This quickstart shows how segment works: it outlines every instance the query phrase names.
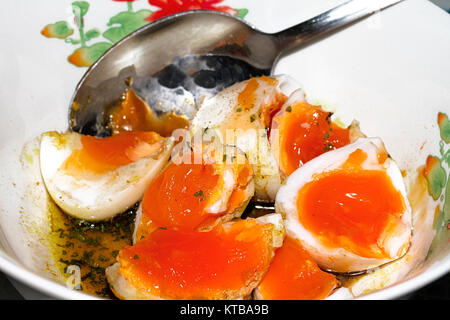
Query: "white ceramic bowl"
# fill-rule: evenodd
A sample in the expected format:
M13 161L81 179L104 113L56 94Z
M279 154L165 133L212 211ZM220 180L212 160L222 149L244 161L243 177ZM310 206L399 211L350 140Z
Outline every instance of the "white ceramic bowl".
M379 136L384 140L391 155L406 172L405 180L410 191L416 184L418 169L426 165L431 156L441 159L440 167L427 166L432 172L428 177L434 189L426 188L422 200L426 202L416 212L413 244L408 262L401 262L383 270L374 272L357 285L361 293L381 279L386 280L389 287L361 297L373 299L391 299L405 295L425 285L450 271L449 223L450 219L450 158L446 162L442 155L450 149L444 130L437 125L437 113L450 114L450 36L450 15L426 0L407 0L280 60L276 70L277 74L289 74L300 82L310 99L334 111L342 122L348 123L354 118L359 120L363 131L370 136ZM74 59L74 52L82 46L74 41L80 38L73 22L72 1L32 0L3 2L0 13L1 29L0 67L2 78L0 93L0 200L0 269L11 277L49 296L67 299L83 299L92 297L65 287L63 278L52 270L52 262L45 244L50 226L46 217L46 189L39 183L39 171L35 161L37 152L35 138L45 131L67 129L68 104L76 84L87 69L68 62L67 57L72 56L71 61L79 64L84 61ZM244 15L246 20L263 31L274 32L295 24L343 2L339 0L257 1L226 0L217 5L248 10L229 10ZM86 42L87 49L100 42L108 43L107 35L103 32L112 27L125 27L120 25L107 26L111 18L128 9L159 11L145 0L129 3L109 0L92 1L84 19L86 31L96 28L101 32L89 34L94 37ZM46 25L65 20L74 31L69 40L46 37L40 33ZM50 35L64 37L63 29ZM436 200L429 195L432 190ZM95 57L93 49L88 53Z

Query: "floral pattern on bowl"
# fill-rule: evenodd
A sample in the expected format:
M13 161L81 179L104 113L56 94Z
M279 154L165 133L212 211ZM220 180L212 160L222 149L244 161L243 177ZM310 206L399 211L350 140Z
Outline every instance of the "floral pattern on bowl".
M78 38L73 37L75 31L67 21L59 21L47 25L41 30L41 34L49 38L63 39L67 43L74 45L79 46L68 58L68 61L74 65L81 67L87 67L91 65L99 58L114 44L130 33L151 22L169 15L188 10L212 10L225 12L243 19L249 11L246 9L234 9L228 6L223 6L217 5L224 0L170 0L166 1L158 0L148 0L150 5L159 9L155 10L145 9L134 10L133 5L134 0L111 0L117 2L125 2L127 6L125 11L120 12L110 18L105 31L101 32L98 28L94 28L87 30L84 29L84 23L90 7L89 1L78 1L72 2L72 10L74 18L74 22L78 33ZM102 37L108 41L97 40Z

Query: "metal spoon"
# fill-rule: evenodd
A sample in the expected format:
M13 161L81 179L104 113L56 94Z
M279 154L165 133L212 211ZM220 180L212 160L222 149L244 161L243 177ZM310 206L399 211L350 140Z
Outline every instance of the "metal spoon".
M129 86L159 115L169 112L173 112L191 119L195 114L199 102L203 97L212 95L232 84L256 76L271 74L280 56L319 39L328 34L403 0L352 0L288 29L272 34L261 32L242 20L226 14L214 11L187 11L164 18L143 27L127 36L110 49L93 65L88 69L77 86L70 105L69 122L71 130L85 134L100 136L111 135L108 127L107 110L118 103Z

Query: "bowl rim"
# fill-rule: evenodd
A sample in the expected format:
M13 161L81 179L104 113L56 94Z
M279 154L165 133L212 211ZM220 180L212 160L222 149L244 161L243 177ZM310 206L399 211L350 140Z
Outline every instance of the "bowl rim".
M449 257L449 254L442 257L446 261L436 261L429 266L428 269L410 278L403 279L399 282L391 285L378 291L356 298L356 300L377 300L400 299L427 285L436 280L450 273L450 259L444 257Z
M0 270L7 275L37 291L54 298L66 300L103 300L102 298L71 289L67 288L62 284L35 273L29 270L23 266L1 255L0 256ZM426 270L412 278L401 280L401 282L372 293L353 299L356 300L389 300L398 299L408 295L434 281L450 272L450 258L446 262L436 261L430 266L431 270Z
M26 268L18 262L15 262L0 254L0 270L5 274L37 291L45 294L51 297L60 299L87 300L97 300L102 298L67 288L62 284L58 282L37 274L34 272ZM9 254L3 253L7 256Z

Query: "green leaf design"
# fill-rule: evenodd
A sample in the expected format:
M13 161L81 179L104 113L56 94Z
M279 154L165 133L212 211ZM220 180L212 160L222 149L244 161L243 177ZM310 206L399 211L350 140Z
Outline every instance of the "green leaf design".
M149 22L145 20L151 13L151 10L142 9L136 12L121 12L110 19L107 25L112 27L107 30L103 33L103 37L104 37L114 43L115 43L130 33L147 24Z
M79 40L71 38L68 38L64 40L66 41L64 42L69 43L75 45L79 44L82 42Z
M66 21L58 21L58 22L51 24L46 25L42 30L41 33L42 34L47 37L51 38L55 38L64 39L73 34L74 31L69 25Z
M68 57L68 61L73 64L80 67L90 66L100 58L112 45L111 43L107 42L100 42L91 46L78 48Z
M434 200L438 200L447 182L446 173L440 162L439 158L432 156L428 156L426 163L424 174L428 184L428 190L430 194Z
M448 117L447 114L441 113L439 113L438 116L438 123L440 130L440 135L443 141L448 144L449 142L450 144L450 122Z
M439 143L439 150L440 158L433 156L428 156L425 167L424 174L428 183L428 190L433 199L435 200L439 199L440 203L436 208L435 213L434 228L436 233L432 242L426 259L429 259L433 255L442 251L449 242L450 238L450 171L447 176L443 166L445 162L450 169L450 149L446 150L446 146L450 141L450 122L447 114L440 112L438 114L438 123L440 130L441 141Z
M449 175L447 179L447 183L444 201L443 214L444 212L444 219L448 222L446 223L450 223L450 172Z
M88 30L85 34L85 38L87 42L88 41L99 36L100 36L101 32L97 29L92 29Z
M236 16L242 19L248 14L249 10L244 8L240 8L242 9L236 9L238 13L237 14Z
M86 48L87 50L88 59L93 62L97 61L111 46L111 44L106 42L100 42Z
M85 1L76 1L72 3L72 9L75 16L80 19L86 15L89 9L89 3Z
M115 43L117 42L127 35L128 33L123 30L123 29L119 27L115 27L107 30L103 33L103 37L109 40L113 43Z

